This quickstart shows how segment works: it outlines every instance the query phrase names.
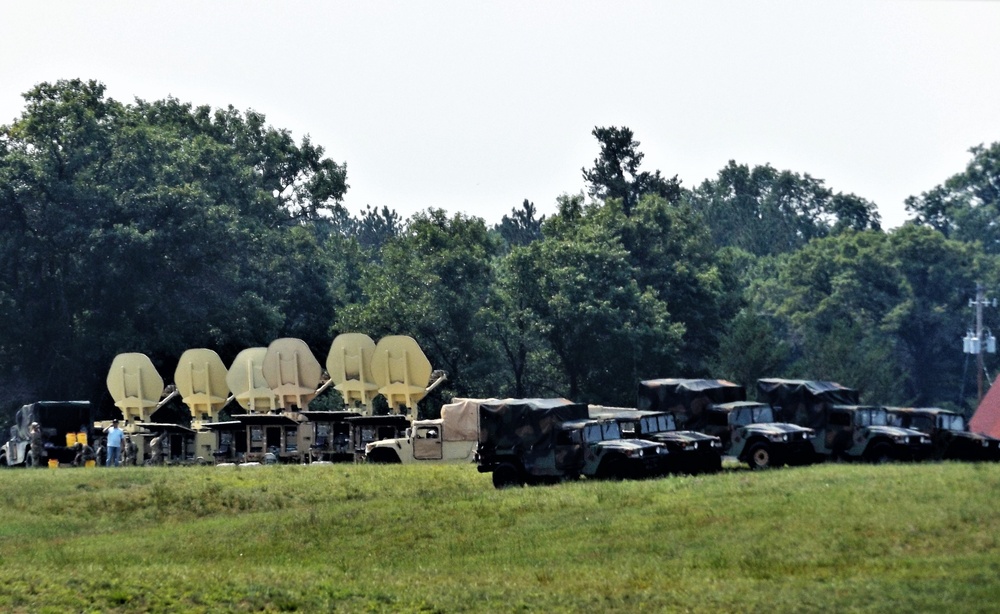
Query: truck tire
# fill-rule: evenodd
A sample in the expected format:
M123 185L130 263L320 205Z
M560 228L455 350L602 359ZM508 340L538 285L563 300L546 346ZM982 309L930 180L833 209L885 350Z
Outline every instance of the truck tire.
M749 466L753 470L761 470L771 468L775 465L773 452L768 444L764 442L757 442L750 447L747 457Z
M524 480L519 470L513 465L509 463L502 463L493 470L492 475L492 481L495 488L500 489L524 485Z
M4 452L5 453L0 453L0 469L6 468L8 467L8 463L6 453Z
M868 461L875 464L883 464L895 460L892 447L889 443L882 441L884 442L878 442L869 447L865 455Z
M366 457L368 463L387 464L400 464L401 461L398 455L392 451L382 448L380 448L373 451L372 454Z

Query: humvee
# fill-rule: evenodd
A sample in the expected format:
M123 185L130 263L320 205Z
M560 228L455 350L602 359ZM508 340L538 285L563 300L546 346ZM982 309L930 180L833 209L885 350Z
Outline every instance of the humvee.
M497 402L486 402L480 405L478 446L476 455L478 472L491 472L494 486L500 488L516 485L551 483L583 476L598 478L642 477L656 473L667 450L664 446L641 440L621 440L617 422L590 419L587 406L562 399L505 399Z
M365 445L365 457L368 462L381 463L403 463L426 462L433 463L456 462L473 462L478 441L478 411L480 403L497 400L465 399L454 399L452 403L444 405L441 409L441 419L414 420L403 437L376 441Z
M815 429L817 435L812 440L815 453L832 459L865 460L872 462L883 462L891 460L923 460L931 455L931 438L920 431L890 426L888 413L884 407L858 405L859 392L834 382L807 380L761 379L758 383L758 388L768 401L777 417L791 423Z
M713 404L706 407L703 431L708 434L719 436L722 441L723 454L734 457L756 470L785 465L803 465L815 461L815 455L812 443L815 433L813 429L775 421L771 407L766 404L747 401L737 401L717 405Z
M936 460L994 461L1000 460L1000 440L989 436L970 432L967 427L964 417L956 412L938 408L910 408L888 407L889 420L892 425L919 431L930 436L933 448L932 458Z
M628 408L620 408L591 405L588 410L592 418L611 419L618 422L622 438L641 438L661 444L665 447L668 453L662 465L662 471L668 473L683 473L694 474L720 471L722 464L722 451L723 445L719 437L691 430L678 430L673 414L667 412L645 411Z

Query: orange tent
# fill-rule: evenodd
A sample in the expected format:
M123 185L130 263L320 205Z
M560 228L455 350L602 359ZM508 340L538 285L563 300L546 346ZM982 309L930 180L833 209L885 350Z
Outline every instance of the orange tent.
M996 380L982 400L980 404L969 423L969 430L973 432L988 435L996 438L1000 438L1000 384L1000 374Z

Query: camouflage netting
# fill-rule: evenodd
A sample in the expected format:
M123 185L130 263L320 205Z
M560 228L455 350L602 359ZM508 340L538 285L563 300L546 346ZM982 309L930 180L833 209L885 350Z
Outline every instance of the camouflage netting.
M824 421L823 416L825 408L832 405L856 405L860 402L858 391L841 385L835 382L807 380L761 379L757 383L759 391L772 407L776 420L793 423L813 428L822 428Z
M725 380L711 379L691 379L668 378L664 379L647 380L640 382L638 392L638 409L652 411L665 411L673 414L679 429L694 429L704 422L705 410L710 404L720 404L746 400L746 393L744 387Z
M482 457L491 457L498 454L512 454L519 457L529 472L539 458L551 457L555 444L555 431L560 424L567 421L585 419L589 417L587 405L574 403L561 399L508 399L484 402L480 405L479 420L480 428L479 432L480 452Z

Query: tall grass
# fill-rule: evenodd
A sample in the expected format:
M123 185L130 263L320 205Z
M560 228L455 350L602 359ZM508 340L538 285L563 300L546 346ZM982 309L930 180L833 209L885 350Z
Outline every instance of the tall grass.
M497 491L471 466L316 465L312 466L16 470L0 473L4 499L0 509L0 611L120 611L640 611L996 611L1000 606L1000 515L993 500L1000 484L1000 465L946 464L872 466L832 464L758 473L736 470L713 476L669 478L642 482L586 482Z

